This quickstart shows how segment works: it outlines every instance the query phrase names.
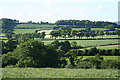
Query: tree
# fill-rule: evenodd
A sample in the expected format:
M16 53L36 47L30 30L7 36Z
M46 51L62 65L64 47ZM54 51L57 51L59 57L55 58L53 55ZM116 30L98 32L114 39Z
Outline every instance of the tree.
M99 35L103 37L105 35L104 32L105 31L101 31L100 30Z
M76 36L78 36L80 40L80 36L81 38L81 40L84 35L83 31L81 30L77 32Z
M74 29L71 33L71 34L74 38L75 39L76 34L77 36L77 31L75 30Z
M79 54L79 50L72 49L64 55L68 58L69 58L69 60L73 67L74 65L75 67L75 61L77 61L77 55Z
M91 28L90 27L86 27L85 30L87 32L91 32Z
M5 29L9 30L13 30L13 29L17 24L18 22L19 21L10 19L4 18L1 19L2 23L2 28Z
M36 40L29 40L24 43L19 45L20 46L16 48L13 52L14 58L15 56L17 60L18 60L16 64L16 66L21 67L38 67L36 68L40 67L38 68L43 67L57 67L59 63L59 58L60 60L59 54L60 54L57 50L50 46L45 46L43 42L40 42Z
M106 25L105 28L109 29L111 31L115 31L115 29L114 25L108 24L110 25Z
M63 41L65 42L61 42L59 48L59 49L64 51L65 53L69 51L71 47L70 44L70 42L68 41Z
M85 35L87 38L87 40L89 36L90 38L90 33L88 32L86 32Z
M40 35L42 39L44 39L46 35L45 32L42 32Z
M78 42L74 41L71 43L71 47L75 49L77 48L77 43Z
M63 38L64 36L65 40L68 33L68 30L63 30L62 32Z
M2 57L2 67L4 67L8 65L15 65L17 63L17 59L13 54L12 52L8 52L7 54L3 54Z
M10 39L6 42L5 46L5 50L6 48L7 52L12 52L16 47L17 49L17 41Z
M95 36L96 38L97 34L94 33L94 32L92 34L91 32L91 36L93 37L93 40Z

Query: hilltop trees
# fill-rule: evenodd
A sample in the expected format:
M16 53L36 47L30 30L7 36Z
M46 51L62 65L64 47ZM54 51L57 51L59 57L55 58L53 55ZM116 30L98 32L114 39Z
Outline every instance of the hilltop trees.
M54 23L57 25L70 25L71 27L78 28L84 28L85 26L93 28L103 28L105 27L103 26L112 25L116 28L118 27L116 23L108 22L101 21L97 21L83 20L59 20Z

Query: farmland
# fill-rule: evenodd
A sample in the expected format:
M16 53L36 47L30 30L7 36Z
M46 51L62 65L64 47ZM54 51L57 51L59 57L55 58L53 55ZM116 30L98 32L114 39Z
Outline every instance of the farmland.
M119 51L117 46L115 45L118 45L118 34L117 30L115 31L110 30L108 34L106 31L110 29L108 28L104 25L105 28L102 27L104 26L100 26L101 24L98 26L96 24L100 23L99 22L94 25L96 25L94 29L93 26L90 31L88 27L92 27L87 24L86 28L82 28L82 26L80 25L75 27L69 30L63 30L67 27L71 25L64 25L64 21L61 26L63 27L59 27L59 25L48 24L28 23L20 23L15 26L11 31L4 30L4 32L8 34L3 34L1 35L4 40L3 51L4 51L2 57L2 63L4 68L2 70L3 74L2 77L5 78L116 78L120 75L118 75L119 63L118 56L120 51ZM78 35L81 35L82 31L77 31L83 29L84 29L82 38L78 37ZM111 49L112 49L111 52L107 52ZM50 34L51 30L52 31L54 32ZM84 58L80 59L82 55L83 57ZM92 47L96 47L97 48L92 48ZM80 51L80 50L84 50L85 51ZM110 25L108 27L112 25L106 24ZM38 32L35 31L38 30ZM11 32L13 31L14 33ZM28 33L26 34L23 33ZM54 40L59 40L57 41ZM46 44L51 44L49 45ZM84 49L89 49L87 50ZM83 63L82 65L80 64Z
M76 40L77 44L85 47L96 46L105 45L114 44L118 44L118 40L117 39L114 39L110 40ZM46 44L48 44L54 41L55 40L44 40L43 42ZM75 40L70 40L68 41L73 42ZM66 41L64 40L58 40L61 41Z
M3 76L1 77L6 78L117 78L118 76L118 70L116 69L104 69L106 70L102 69L98 69L100 70L94 69L64 69L60 68L62 69L52 68L4 68L2 72L3 72Z
M16 26L15 29L36 29L45 30L49 30L53 28L55 26L53 25L46 25L34 24L20 24Z
M36 32L34 31L39 29L37 29L14 29L14 33L18 34L19 33L23 34L26 33L33 33Z
M120 56L119 58L119 56L100 56L103 57L104 60L114 60L119 61ZM94 56L83 56L83 60L90 57L96 57Z

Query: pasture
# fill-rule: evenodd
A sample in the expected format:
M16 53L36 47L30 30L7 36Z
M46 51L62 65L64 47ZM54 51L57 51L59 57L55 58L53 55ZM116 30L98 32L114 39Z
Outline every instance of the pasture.
M107 30L109 29L101 28L91 28L91 30L96 30L94 31L101 30ZM85 30L85 28L72 28L72 30Z
M3 68L2 73L3 71L2 78L117 78L118 76L118 70L116 69L73 69L59 68L61 69L53 68Z
M14 33L18 34L19 32L19 34L30 33L34 33L36 31L34 30L38 30L40 29L14 29Z
M100 56L103 57L104 60L114 60L119 61L120 56L119 58L119 56ZM96 57L94 56L83 56L83 59L81 60L83 60L89 57Z
M42 24L44 25L38 24L20 24L16 26L15 29L36 29L45 30L49 30L53 29L54 25L50 25Z
M71 42L76 41L78 45L80 45L84 47L91 47L105 45L114 44L118 44L118 40L116 39L112 39L108 40L67 40ZM49 44L55 40L43 40L43 42L46 44ZM66 41L64 40L58 40L61 41ZM42 41L42 40L39 40L41 41Z
M107 46L109 47L105 46L106 47L101 46L99 47L98 45L97 49L103 49L107 50L112 49L110 50L115 49L119 49L119 47L117 46Z

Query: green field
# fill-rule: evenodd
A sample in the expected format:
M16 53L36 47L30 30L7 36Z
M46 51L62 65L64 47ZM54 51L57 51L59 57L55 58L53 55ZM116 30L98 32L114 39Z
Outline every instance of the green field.
M104 60L114 60L119 61L120 56L119 58L119 56L100 56L103 57ZM94 56L83 56L83 60L89 57L96 57Z
M110 40L68 40L71 42L76 41L78 45L85 46L83 47L96 46L105 45L114 44L118 44L118 40L116 39L112 39ZM43 41L45 44L49 44L55 40L45 40ZM64 40L58 40L61 41L66 41Z
M101 28L91 28L91 30L107 30L109 29ZM86 28L72 28L72 30L79 30L84 29Z
M19 29L34 29L47 30L53 29L54 25L48 25L44 24L46 25L34 24L20 24L18 25L14 28Z
M19 33L23 33L21 34L28 33L34 33L36 31L34 30L38 30L40 29L14 29L14 33L18 34Z
M61 69L53 68L5 68L1 71L3 72L2 77L5 78L117 78L118 76L118 70L116 69L69 69L59 68Z
M112 49L118 49L120 48L116 46L114 47L104 47L103 48L101 47L96 49L103 49L107 50Z

